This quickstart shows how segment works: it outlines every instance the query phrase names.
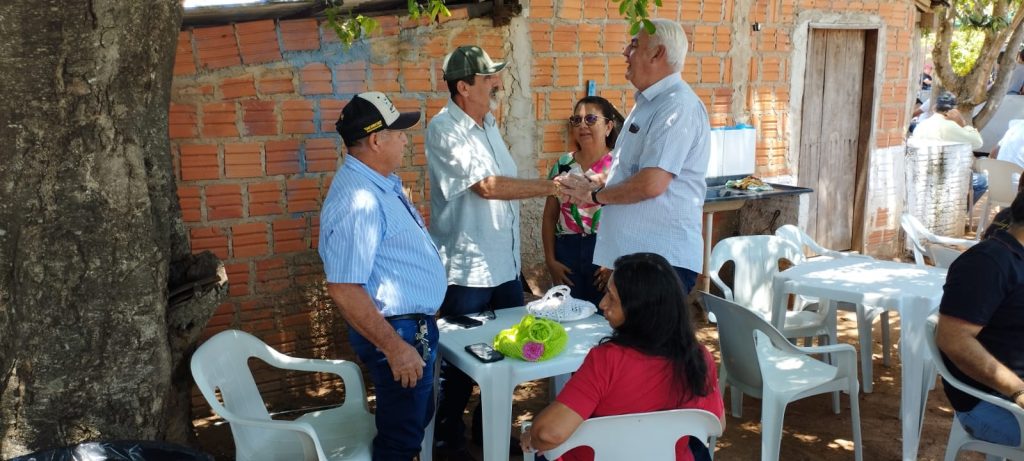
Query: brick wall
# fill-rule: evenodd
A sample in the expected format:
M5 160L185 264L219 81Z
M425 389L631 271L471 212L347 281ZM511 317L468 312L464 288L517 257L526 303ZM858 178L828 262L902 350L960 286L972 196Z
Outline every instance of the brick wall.
M182 30L178 40L170 118L172 152L184 217L189 228L193 251L211 250L226 262L231 285L229 300L218 309L206 332L206 337L229 327L250 331L282 351L302 356L353 358L344 338L344 324L323 293L322 270L316 251L319 228L318 213L338 163L341 146L332 126L345 103L356 92L372 90L389 93L400 110L419 110L429 118L447 102L448 94L440 73L444 53L462 44L480 44L496 59L510 60L512 71L505 73L506 100L499 114L522 176L540 176L567 147L565 119L592 79L599 93L627 112L632 105L633 89L624 78L625 58L620 54L629 37L613 3L606 0L524 0L524 14L505 27L492 27L490 19L468 19L463 8L434 26L392 16L380 16L380 33L346 50L316 19L268 20ZM714 127L749 121L758 129L757 174L765 176L793 175L790 127L793 59L805 52L792 44L800 16L813 12L850 11L879 18L885 23L885 85L877 110L876 144L881 148L901 141L906 121L911 55L913 10L910 2L857 2L814 0L666 0L652 14L682 22L692 45L682 74L705 103ZM404 181L407 194L429 222L429 187L423 155L425 120L409 131L412 140L399 173ZM261 371L258 379L271 406L322 384L317 377L278 378ZM540 200L525 202L523 209L524 264L540 275ZM761 32L750 31L753 21L761 24ZM883 229L891 220L881 219Z

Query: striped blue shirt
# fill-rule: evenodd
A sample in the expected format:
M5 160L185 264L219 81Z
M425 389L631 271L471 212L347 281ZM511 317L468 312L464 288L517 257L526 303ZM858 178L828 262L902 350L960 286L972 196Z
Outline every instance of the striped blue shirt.
M321 213L319 251L329 283L362 284L385 317L406 314L434 314L441 304L447 287L445 270L437 250L429 236L422 218L403 193L401 180L394 174L384 177L349 154L334 178Z

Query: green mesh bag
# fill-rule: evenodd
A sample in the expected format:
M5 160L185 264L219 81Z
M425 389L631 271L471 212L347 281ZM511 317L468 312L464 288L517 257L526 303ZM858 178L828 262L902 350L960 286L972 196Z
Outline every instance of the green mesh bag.
M564 350L568 341L568 335L560 323L554 321L527 315L522 318L520 322L508 329L503 330L496 335L494 342L494 348L505 355L528 361L543 361L556 356Z

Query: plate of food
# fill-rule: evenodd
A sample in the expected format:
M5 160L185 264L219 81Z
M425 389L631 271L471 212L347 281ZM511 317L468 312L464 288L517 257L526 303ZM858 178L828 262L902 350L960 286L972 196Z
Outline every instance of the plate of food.
M772 186L758 178L751 175L739 180L730 180L725 183L725 187L754 192L772 190Z

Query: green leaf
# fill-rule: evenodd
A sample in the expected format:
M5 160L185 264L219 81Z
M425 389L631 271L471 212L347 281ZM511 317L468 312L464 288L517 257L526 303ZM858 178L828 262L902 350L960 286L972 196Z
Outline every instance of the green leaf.
M630 3L628 0L623 0L620 2L619 9L619 14L621 15L625 15L626 13L627 8L629 7Z
M630 27L629 31L630 35L634 35L638 34L640 29L641 23L635 22L630 25Z
M650 20L646 19L643 19L642 23L645 31L648 35L652 35L656 32L656 28L654 24Z

